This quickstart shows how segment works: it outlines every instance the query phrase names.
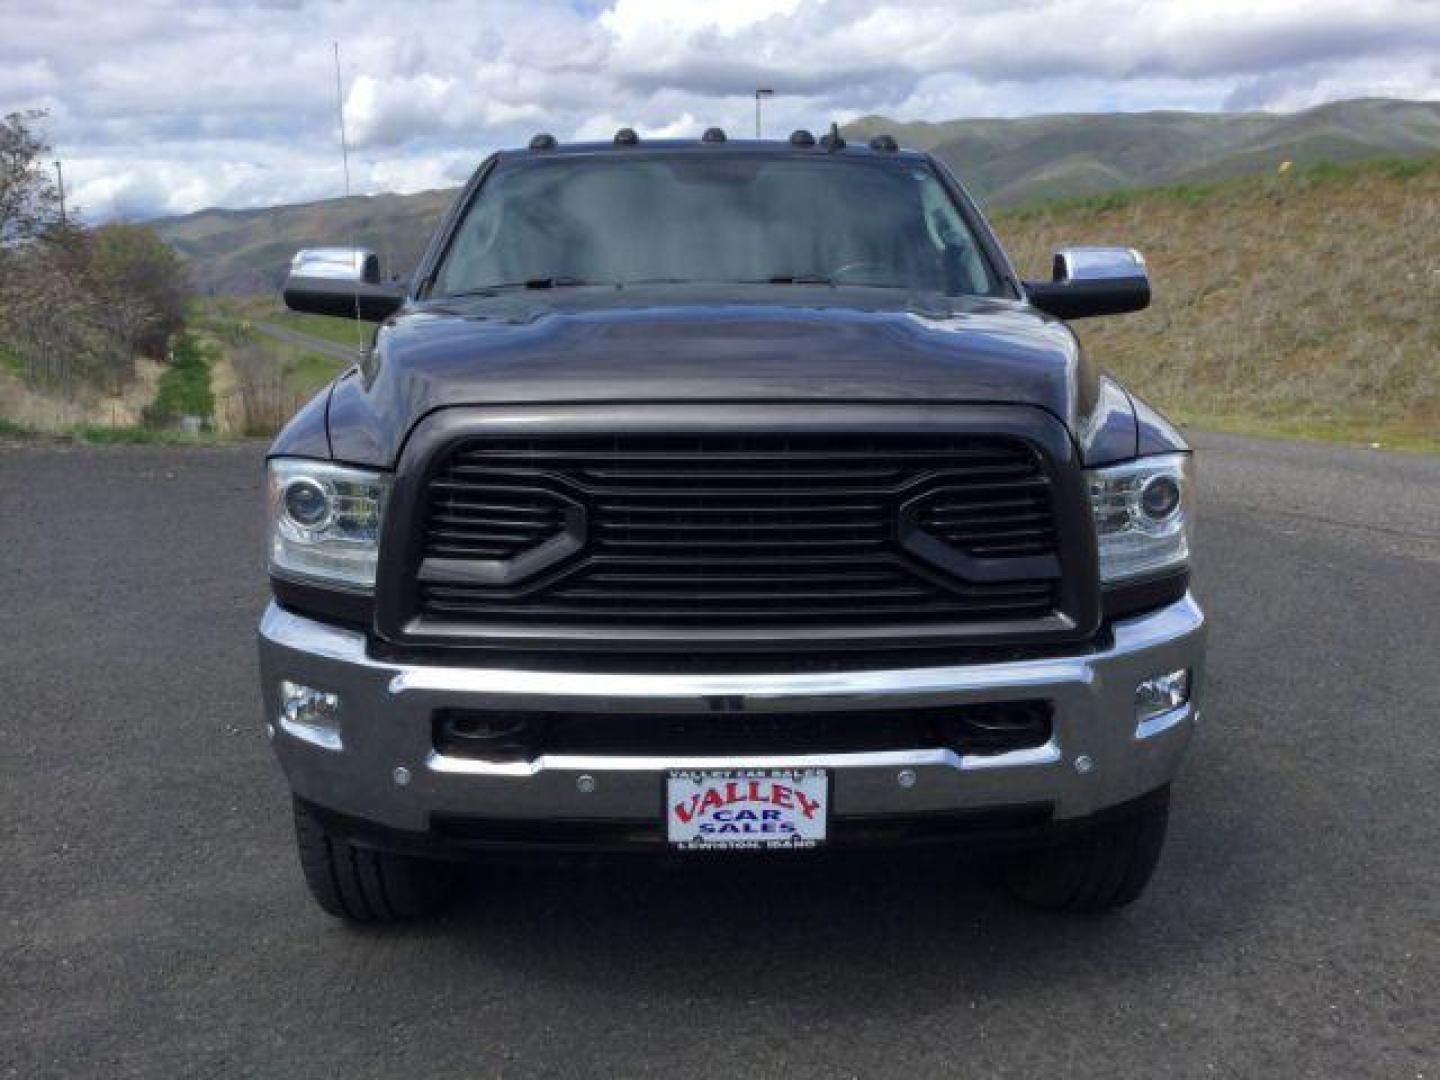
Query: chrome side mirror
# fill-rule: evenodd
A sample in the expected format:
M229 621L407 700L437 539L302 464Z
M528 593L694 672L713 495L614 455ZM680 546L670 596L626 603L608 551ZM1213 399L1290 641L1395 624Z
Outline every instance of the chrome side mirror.
M1151 289L1144 258L1137 250L1124 247L1068 247L1057 250L1054 255L1051 282L1024 282L1026 296L1034 306L1063 319L1070 319L1143 310L1150 303Z
M380 284L380 270L378 256L368 249L343 247L326 247L301 250L292 258L289 276L320 278L371 284Z
M405 289L400 284L382 284L379 260L374 252L363 248L327 247L301 250L293 257L283 291L285 305L295 311L380 322L392 315L405 301Z

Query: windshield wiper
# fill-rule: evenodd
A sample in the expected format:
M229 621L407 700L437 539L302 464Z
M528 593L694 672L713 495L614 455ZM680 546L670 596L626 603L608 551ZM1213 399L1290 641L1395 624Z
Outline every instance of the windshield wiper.
M591 282L574 276L547 276L527 279L522 283L523 287L529 289L543 289L565 287L587 286L601 283Z
M782 284L835 286L835 281L828 276L811 274L783 274L779 275L773 275L764 279L744 282L748 284Z
M598 284L577 277L565 276L551 276L549 277L537 277L515 282L498 283L461 290L445 294L441 299L475 296L493 295L501 291L523 289L538 290L555 288L588 286Z

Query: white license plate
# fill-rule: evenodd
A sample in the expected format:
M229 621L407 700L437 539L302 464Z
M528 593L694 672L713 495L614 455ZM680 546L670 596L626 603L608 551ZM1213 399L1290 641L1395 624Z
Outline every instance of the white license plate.
M829 805L829 777L823 769L765 769L761 770L672 770L665 781L667 833L670 844L686 850L769 849L799 849L815 847L825 840Z

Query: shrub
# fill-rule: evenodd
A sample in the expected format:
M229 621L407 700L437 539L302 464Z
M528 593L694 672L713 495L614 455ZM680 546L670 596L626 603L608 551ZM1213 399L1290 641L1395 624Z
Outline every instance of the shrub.
M147 421L158 424L169 423L183 416L196 416L208 421L214 415L215 403L210 384L210 364L203 347L192 335L182 334L177 338L171 351L169 367L161 378L155 400L147 411Z

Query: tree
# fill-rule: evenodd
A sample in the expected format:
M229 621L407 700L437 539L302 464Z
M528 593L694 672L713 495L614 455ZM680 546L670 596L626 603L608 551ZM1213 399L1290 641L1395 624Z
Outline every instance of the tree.
M158 359L165 357L167 340L184 326L184 304L188 288L186 275L176 253L149 226L113 223L94 230L90 240L89 275L97 293L117 306L138 307L147 317L137 327L132 344L139 353Z
M60 221L58 193L50 182L47 141L34 129L45 113L9 113L0 124L0 353L19 367L29 381L59 388L70 395L93 387L119 391L133 378L136 354L164 360L171 335L183 329L187 283L178 258L150 227L114 223L92 230L75 216Z
M49 163L44 159L50 147L33 129L35 122L45 119L45 111L10 112L0 122L0 247L8 247L28 241L42 235L59 221L59 195L50 178Z

